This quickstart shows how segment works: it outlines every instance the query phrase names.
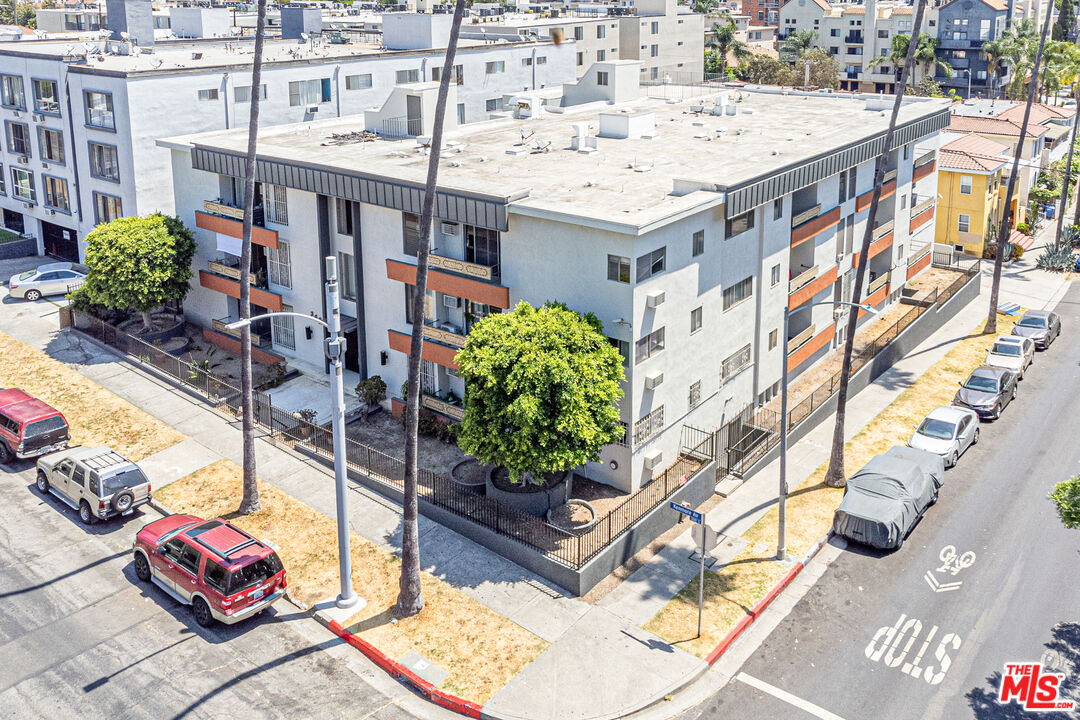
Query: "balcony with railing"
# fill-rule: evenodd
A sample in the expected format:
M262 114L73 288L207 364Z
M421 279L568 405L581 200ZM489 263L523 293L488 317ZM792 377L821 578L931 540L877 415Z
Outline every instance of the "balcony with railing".
M914 168L920 168L934 161L937 151L931 150L915 159L914 164Z
M883 272L868 284L867 288L864 294L864 299L868 298L889 283L890 276L890 272Z
M820 214L822 207L823 206L819 203L792 216L792 227L793 229L814 219Z
M204 211L218 216L231 218L242 222L244 218L244 209L236 205L219 200L214 201L204 200L203 205ZM253 224L259 226L265 226L265 214L264 209L261 205L253 208Z
M422 394L420 400L421 406L460 422L464 416L464 408L458 405L456 405L429 394Z
M400 138L415 137L423 134L423 124L421 118L410 118L402 116L401 117L383 118L381 121L380 135L389 138Z
M791 355L808 342L815 336L816 326L810 325L787 341L787 354Z
M223 201L219 199L214 201L204 200L203 210L195 212L196 227L202 229L236 238L243 238L243 209ZM262 206L258 206L253 209L253 226L251 236L252 243L275 249L278 247L278 232L265 228L265 214Z
M851 32L846 35L844 40L846 44L864 44L864 37L862 33Z
M872 237L875 241L880 239L889 233L893 231L895 222L891 219L877 226L872 233Z
M235 338L240 339L242 333L241 329L233 329L228 327L228 324L237 320L239 318L223 318L219 319L212 319L212 329ZM251 339L252 345L256 347L267 348L271 348L271 339L267 336L251 332Z
M464 347L466 338L463 332L454 325L448 322L436 322L426 321L423 328L423 338L433 340L459 349Z
M895 179L897 176L897 169L888 170L883 176L882 180L883 184Z
M199 269L199 280L200 286L240 300L241 286L241 272L237 263L220 260L212 260L207 262L207 269ZM281 311L283 307L283 300L280 294L270 290L259 272L251 277L250 299L251 303L271 311Z
M935 199L932 195L930 198L914 206L913 207L911 213L912 218L914 218L935 205Z
M819 266L815 265L796 276L789 281L789 294L794 293L801 289L818 277L819 273Z
M433 253L429 255L429 267L465 275L469 277L487 281L495 280L495 265L485 265L446 257Z

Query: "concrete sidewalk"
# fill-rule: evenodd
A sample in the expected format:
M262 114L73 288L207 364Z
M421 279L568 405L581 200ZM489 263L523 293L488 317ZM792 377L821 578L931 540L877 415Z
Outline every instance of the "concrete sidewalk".
M658 700L707 667L702 661L640 629L697 571L688 531L653 558L595 606L564 595L560 589L508 560L421 516L420 552L423 568L552 644L484 707L495 716L549 718L553 720L618 717ZM58 331L57 306L47 302L17 303L4 298L0 311L4 331L66 363L94 381L189 436L187 440L143 461L157 487L222 458L240 462L241 444L239 425L209 409L205 404L77 334ZM848 435L853 435L986 316L990 279L984 276L983 295L963 309L925 343L848 402ZM333 478L327 467L265 442L257 443L258 476L331 517L334 513ZM735 539L775 503L778 471L774 462L745 483L708 515L708 524ZM401 509L393 502L358 485L351 486L351 529L390 551L400 552ZM1033 257L1006 269L1001 297L1031 308L1043 307L1064 293L1067 280L1034 269ZM828 418L790 449L789 485L796 486L826 459L833 424ZM721 552L729 557L741 550L740 540L730 540ZM7 270L0 261L0 277Z

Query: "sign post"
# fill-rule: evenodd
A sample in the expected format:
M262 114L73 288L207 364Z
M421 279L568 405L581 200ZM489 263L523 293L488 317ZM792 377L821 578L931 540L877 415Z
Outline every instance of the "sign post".
M706 534L703 522L703 515L699 512L671 500L670 508L688 517L691 522L701 526L700 562L699 579L699 604L697 637L700 638L701 634L703 606L704 571L705 567L704 560L705 550Z

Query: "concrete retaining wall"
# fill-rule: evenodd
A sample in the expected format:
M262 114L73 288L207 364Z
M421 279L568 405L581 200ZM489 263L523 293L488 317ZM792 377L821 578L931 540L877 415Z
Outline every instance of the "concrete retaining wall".
M38 255L37 248L37 242L35 238L31 237L15 241L0 244L0 260L11 259Z

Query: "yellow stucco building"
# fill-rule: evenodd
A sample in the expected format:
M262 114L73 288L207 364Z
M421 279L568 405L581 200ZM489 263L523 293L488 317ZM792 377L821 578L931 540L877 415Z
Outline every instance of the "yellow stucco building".
M1009 146L971 133L960 137L942 146L938 158L938 191L939 197L935 234L935 241L972 256L981 257L987 236L999 227L1004 213L1003 201L1006 182L1005 170L1009 162Z

